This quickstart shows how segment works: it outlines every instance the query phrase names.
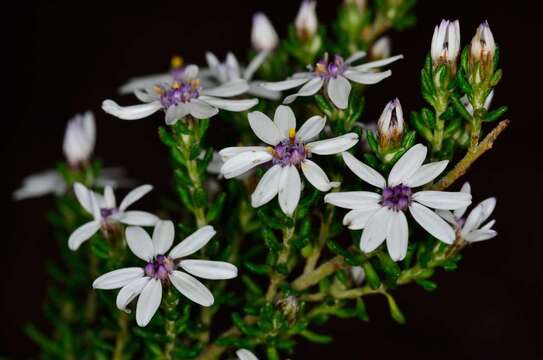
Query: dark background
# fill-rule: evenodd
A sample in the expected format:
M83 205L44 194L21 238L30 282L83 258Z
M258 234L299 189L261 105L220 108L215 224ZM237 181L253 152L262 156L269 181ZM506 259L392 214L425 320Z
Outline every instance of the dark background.
M249 43L251 16L255 10L265 10L283 36L298 7L297 1L169 1L136 3L116 2L43 1L39 2L20 2L3 14L13 22L4 22L3 59L14 63L3 68L4 75L15 85L5 87L11 97L3 97L2 142L2 203L7 209L2 219L2 267L0 307L0 354L13 358L35 357L37 349L22 333L21 326L29 321L45 326L41 306L47 284L43 260L55 256L54 242L44 214L54 204L51 197L12 203L11 194L25 175L50 168L62 157L61 144L66 119L86 109L94 110L97 116L98 138L96 153L108 165L122 165L136 178L166 191L170 174L165 150L157 139L156 128L161 120L159 115L145 121L123 122L101 112L100 103L106 97L115 97L117 87L130 77L156 72L167 67L171 54L182 54L189 62L203 63L205 50L211 50L222 56L231 49L242 58ZM457 0L453 1L420 1L417 6L418 24L405 32L392 34L394 53L403 53L407 58L393 66L393 77L371 88L365 120L375 120L387 100L398 95L406 112L424 105L418 91L419 70L430 44L433 28L442 18L460 19L463 44L470 40L479 22L487 19L501 48L504 77L495 96L495 106L507 104L512 125L498 141L494 150L479 160L468 175L477 201L493 195L499 197L496 212L498 237L468 249L457 273L437 273L438 290L431 294L414 285L397 290L397 299L409 322L403 327L390 320L383 298L368 299L371 322L333 321L329 327L337 340L330 346L301 344L293 359L366 358L376 355L382 358L500 359L513 357L534 359L543 357L541 339L542 275L540 256L543 252L543 239L535 234L539 227L542 172L539 145L541 133L540 66L537 21L527 18L539 12L520 1L510 2ZM336 1L321 1L318 5L319 19L328 21L335 16ZM120 102L127 104L132 100L124 97ZM228 125L214 124L216 130Z

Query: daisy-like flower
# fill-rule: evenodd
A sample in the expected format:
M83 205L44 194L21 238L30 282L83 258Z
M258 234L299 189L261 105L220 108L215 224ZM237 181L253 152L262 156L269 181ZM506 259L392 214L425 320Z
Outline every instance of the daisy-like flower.
M354 230L364 229L360 243L361 250L366 253L372 252L380 246L385 240L390 257L396 261L402 260L406 255L408 243L408 223L404 213L407 209L418 224L434 237L448 244L452 244L455 239L455 232L443 219L430 209L451 210L457 209L467 206L471 203L471 195L463 192L423 191L413 192L414 188L421 186L433 180L446 168L448 160L423 165L428 149L422 144L417 144L407 151L395 164L391 170L387 180L374 169L363 163L347 152L342 154L346 165L359 177L366 182L382 190L380 193L365 191L341 192L326 194L324 201L342 208L351 209L344 217L343 224Z
M299 201L302 187L298 168L300 168L307 180L316 188L321 191L327 191L340 184L329 180L325 172L315 163L309 159L313 154L322 155L331 155L345 151L355 145L358 141L358 134L350 133L326 140L313 141L324 128L326 120L320 116L314 116L308 119L297 132L295 115L290 107L281 105L276 109L273 121L263 113L257 111L249 113L249 124L257 137L269 146L230 147L221 150L220 154L225 162L221 169L221 173L228 179L242 174L258 165L271 162L271 166L260 180L251 198L252 206L259 207L269 202L278 194L279 203L283 212L288 215L292 215Z
M484 200L474 207L472 211L465 217L467 207L463 207L452 211L442 210L438 210L437 213L453 226L456 231L457 238L470 243L491 239L497 236L497 232L491 228L495 225L495 220L490 220L485 225L481 225L491 216L496 204L496 198L492 197ZM470 185L467 181L462 187L460 191L464 193L471 194L471 189Z
M252 23L251 36L251 41L254 49L259 52L263 51L270 52L274 50L277 46L279 42L278 36L272 24L265 14L261 12L254 14Z
M434 66L443 63L455 63L460 51L460 33L459 22L458 20L452 21L446 20L442 20L440 24L436 26L433 35L431 45L431 55Z
M82 225L71 234L68 241L68 245L71 250L77 250L81 244L90 238L101 229L107 231L116 224L121 223L129 225L152 226L159 220L158 217L150 213L142 211L127 211L128 207L141 198L154 188L150 185L143 185L136 188L128 193L117 207L115 196L112 187L106 185L103 196L90 190L80 183L74 183L74 192L81 206L89 213L93 216L93 220Z
M174 241L174 224L170 221L159 221L154 228L152 239L142 227L133 226L126 228L126 241L131 251L139 258L147 263L142 267L121 268L102 275L93 282L93 288L109 290L121 288L117 296L116 304L119 309L128 312L127 305L139 295L136 307L136 321L139 326L143 327L148 324L156 312L161 302L163 286L173 285L179 292L192 301L206 307L213 304L214 298L211 292L198 280L189 274L202 278L215 280L222 279L230 279L237 276L237 268L229 263L217 261L181 259L193 254L205 246L216 233L212 226L204 226L185 239L170 250ZM180 267L183 271L177 270Z
M366 52L356 52L345 60L339 55L335 55L331 60L327 54L313 66L308 65L309 72L295 73L292 77L284 81L263 83L261 86L269 90L276 91L281 91L302 86L297 93L287 96L282 103L287 104L292 103L298 96L311 96L315 94L324 86L328 96L335 106L341 109L346 109L351 89L350 81L362 84L374 84L379 82L391 75L391 71L375 72L375 68L389 64L404 57L399 55L385 59L366 63L361 65L353 66L351 65L365 56Z
M494 38L487 21L481 23L477 29L475 35L472 39L470 46L470 53L471 57L474 61L478 61L482 60L485 62L490 63L494 56L496 49L496 44Z
M240 79L247 81L249 87L246 93L259 97L275 100L281 96L279 92L267 90L260 86L261 81L252 81L254 74L266 59L269 54L267 51L261 51L251 61L246 68L241 67L237 59L234 54L230 52L228 53L224 62L220 62L216 56L210 52L206 53L206 59L209 68L205 72L205 69L202 73L207 74L216 82L220 84L225 84Z
M245 93L250 87L244 79L238 79L216 87L204 88L199 78L196 73L167 83L156 84L155 86L135 91L136 97L145 104L122 107L112 100L104 100L102 104L102 110L123 120L135 120L144 118L160 110L165 111L166 124L171 125L175 124L178 120L190 115L198 119L209 118L217 114L220 109L231 111L246 111L258 103L258 99L250 99L234 100L229 98Z
M95 120L92 112L86 111L85 113L76 115L68 121L63 142L63 152L71 167L76 167L80 164L86 163L90 158L95 147L96 133Z
M258 359L255 354L254 354L250 351L246 349L240 349L236 351L236 354L239 360L258 360Z

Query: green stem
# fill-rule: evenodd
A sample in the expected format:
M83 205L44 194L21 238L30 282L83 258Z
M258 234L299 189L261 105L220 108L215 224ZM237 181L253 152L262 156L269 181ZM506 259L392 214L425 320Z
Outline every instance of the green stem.
M306 264L304 270L304 274L308 273L314 270L317 264L324 246L328 237L329 228L333 218L334 209L327 206L325 211L327 211L326 219L321 222L318 238L314 248L311 254L307 259Z
M283 245L279 253L277 261L277 265L287 264L290 253L290 242L293 237L295 229L295 225L292 226L283 230ZM267 290L265 297L266 301L273 301L277 292L278 287L281 282L285 279L284 275L274 271L270 277L270 283Z
M432 151L435 153L441 151L443 142L444 134L444 121L442 118L442 113L444 112L436 110L436 128L433 135L432 147Z
M293 289L300 291L317 284L324 278L332 274L338 270L346 266L343 256L338 255L326 262L321 265L314 270L308 273L303 274L293 281L292 285Z
M115 346L112 358L114 360L120 360L124 359L124 349L127 343L128 339L128 315L124 312L120 312L118 318L118 324L120 331L118 331L116 337Z

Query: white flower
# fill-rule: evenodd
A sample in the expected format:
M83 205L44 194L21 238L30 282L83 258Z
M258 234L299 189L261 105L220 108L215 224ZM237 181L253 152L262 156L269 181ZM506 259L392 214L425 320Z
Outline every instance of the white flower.
M404 122L403 111L399 99L397 98L387 103L377 123L377 127L381 146L386 147L390 142L396 143L401 140L404 129Z
M276 109L273 121L263 113L257 111L249 113L249 124L258 138L271 146L230 147L221 150L220 154L225 162L221 169L221 173L227 178L233 178L261 164L271 162L273 166L265 172L251 197L252 207L258 207L269 202L278 194L279 204L285 214L291 215L296 208L300 198L302 186L298 168L300 168L307 180L316 188L321 191L327 191L340 184L330 181L324 171L315 163L309 159L313 154L322 155L330 155L340 153L354 146L358 141L358 135L354 133L349 133L330 139L313 141L324 128L326 119L320 116L314 116L308 119L297 132L295 115L290 107L281 105Z
M495 225L495 220L491 220L484 225L480 226L491 216L496 204L496 198L492 197L480 202L477 206L476 205L466 218L465 214L468 207L464 207L454 210L453 212L446 210L438 210L437 213L441 216L455 228L458 237L463 240L470 243L491 239L497 236L497 232L491 228ZM470 183L466 182L461 188L461 192L469 194L471 193Z
M299 38L303 40L312 38L315 34L317 30L318 26L318 21L316 13L316 1L312 0L303 0L302 2L295 20L295 27Z
M374 169L363 163L347 152L342 154L346 164L356 175L369 184L382 189L381 193L361 191L330 193L325 196L325 202L344 208L351 209L344 217L343 224L354 230L364 229L361 239L360 247L363 252L368 253L378 248L385 240L390 257L395 261L402 260L406 255L408 243L408 224L404 212L408 209L413 217L425 230L438 239L448 244L452 244L455 239L455 232L445 221L429 208L452 210L466 206L471 203L471 195L460 192L426 191L413 192L413 188L421 186L432 181L446 168L448 160L423 165L428 149L420 143L409 149L395 164L388 175L388 181Z
M389 37L388 36L384 36L380 38L373 44L373 45L370 51L371 55L373 59L382 59L387 58L390 56L391 52L391 41Z
M254 14L253 18L251 34L251 38L252 44L255 50L259 52L264 51L273 51L277 47L279 40L278 36L272 24L265 14L260 12L255 14Z
M94 149L96 136L95 120L92 112L88 111L84 113L76 115L71 119L68 122L65 132L63 144L63 152L70 165L74 167L82 163L86 163L90 158Z
M214 280L223 279L230 279L237 276L237 268L229 263L217 261L183 259L177 262L177 260L193 254L206 245L211 238L216 234L212 226L204 226L185 239L166 254L173 244L175 235L173 222L169 221L158 221L154 229L152 239L142 227L133 226L126 228L126 241L131 251L139 258L148 263L143 267L121 268L102 275L93 282L93 288L106 290L121 288L117 296L116 303L118 309L128 312L127 305L139 295L136 307L136 323L142 327L148 324L156 312L161 302L163 285L171 284L187 298L203 306L211 306L214 301L212 293L199 281L188 273L201 278ZM185 272L176 270L182 268Z
M469 114L473 116L474 111L473 107L469 101L467 95L464 95L460 100L468 112ZM494 90L491 90L490 92L485 99L483 106L487 111L490 107L494 96Z
M442 20L440 24L436 26L433 35L431 46L431 55L434 65L446 62L451 63L455 63L456 60L460 51L460 35L459 22L458 20L452 21L446 20Z
M220 109L231 111L245 111L259 103L257 99L232 100L227 98L243 94L250 88L245 80L238 79L217 87L205 88L197 77L197 67L195 72L189 76L185 75L167 83L163 83L140 90L135 90L134 94L144 104L123 107L111 100L103 100L102 109L108 113L125 120L135 120L147 117L160 110L164 110L166 123L171 126L178 120L190 115L198 119L209 118L217 114Z
M313 96L324 86L331 101L340 109L346 109L351 89L350 81L362 84L373 84L377 83L391 75L391 71L379 72L375 72L374 69L391 63L404 57L400 55L389 58L371 62L356 66L351 66L352 63L362 58L366 55L364 52L357 52L345 60L340 55L335 55L331 62L327 54L314 66L308 66L309 72L296 73L290 78L285 81L264 83L262 85L265 89L276 91L281 91L302 86L297 93L287 96L282 103L289 104L295 100L297 96Z
M100 228L107 229L114 224L121 223L129 225L152 226L159 220L155 215L142 211L127 211L128 207L141 198L154 188L150 185L143 185L136 188L128 193L117 207L115 196L113 190L109 185L105 187L103 196L90 190L80 183L74 183L74 192L81 206L89 213L93 215L93 220L80 226L69 236L68 245L71 250L77 250L81 244L94 235Z
M225 84L235 80L242 79L247 81L249 86L247 93L256 96L268 99L277 100L280 96L279 92L267 90L258 85L262 82L256 81L251 81L254 74L266 59L269 54L267 51L261 51L255 56L246 68L242 68L239 63L234 54L230 52L227 55L225 61L221 63L213 53L209 52L206 53L206 59L209 67L206 72L205 69L202 73L206 73L217 82L220 84Z
M472 39L470 47L471 58L477 61L481 60L485 61L491 61L493 58L496 50L496 46L494 38L487 21L481 23L477 29L475 35Z
M258 358L250 351L246 349L240 349L236 351L236 354L239 360L258 360Z

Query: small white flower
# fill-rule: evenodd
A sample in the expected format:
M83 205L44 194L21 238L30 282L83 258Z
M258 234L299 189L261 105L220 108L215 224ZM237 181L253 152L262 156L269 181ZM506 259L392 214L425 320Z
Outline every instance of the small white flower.
M143 228L135 226L127 227L126 232L126 241L131 251L139 258L148 263L143 267L122 268L102 275L93 282L93 288L109 290L121 288L117 296L116 303L118 309L128 312L127 305L139 295L136 307L136 321L139 326L144 327L149 323L160 305L162 297L162 287L168 283L172 284L179 292L192 301L207 307L212 305L214 301L212 293L198 280L188 273L201 278L216 280L233 278L237 276L237 268L229 263L218 261L200 260L180 259L193 254L205 246L216 233L212 226L204 226L185 239L166 254L173 244L175 235L173 222L169 221L158 221L154 229L152 239ZM176 270L182 268L185 272Z
M239 79L230 82L213 88L205 88L197 77L198 73L197 67L195 72L189 76L186 74L169 82L160 84L140 90L135 90L134 94L144 104L123 107L111 100L104 100L102 104L102 110L123 120L135 120L144 118L160 110L165 110L166 125L174 125L178 120L190 115L198 119L209 118L217 114L220 109L237 112L246 111L258 103L258 99L251 99L233 100L228 98L243 94L248 90L249 86L245 80Z
M242 174L258 165L271 162L272 166L261 178L251 198L252 206L259 207L269 202L278 194L279 204L285 214L291 215L296 208L300 198L302 186L298 168L300 168L307 180L316 188L321 191L327 191L340 184L330 181L325 172L315 163L309 159L313 154L322 155L330 155L340 153L354 146L358 141L358 135L354 133L349 133L330 139L314 141L323 129L325 125L326 119L320 116L314 116L308 119L297 132L295 115L290 107L281 105L276 109L273 121L263 113L257 111L249 113L249 124L258 138L271 146L230 147L221 150L220 154L225 162L221 169L221 173L227 178L232 178Z
M455 232L445 221L429 208L453 210L469 205L471 201L471 195L460 192L428 191L413 192L413 188L419 187L433 180L446 168L448 160L422 165L426 157L427 149L424 145L418 144L409 149L395 164L388 175L388 181L374 169L363 163L347 152L342 154L346 164L356 175L369 184L382 189L381 193L365 191L358 191L331 193L325 196L325 202L344 208L351 209L344 217L343 224L354 230L364 229L360 243L361 250L366 253L372 252L380 246L385 240L390 257L395 261L402 260L406 255L408 243L408 224L404 212L408 209L412 216L425 230L438 239L448 244L452 244L455 239Z
M335 55L332 61L327 55L313 66L308 66L309 72L296 73L290 78L284 81L263 83L261 86L269 90L276 91L281 91L302 86L297 93L287 96L282 103L287 104L291 103L299 96L313 96L324 86L329 98L339 109L346 109L351 89L351 85L349 81L362 84L373 84L377 83L391 75L391 71L377 72L374 69L391 63L404 57L400 55L389 58L371 62L356 66L351 66L352 63L362 58L366 55L364 52L357 52L345 60L340 55Z
M128 207L141 198L154 188L150 185L143 185L136 188L128 193L117 207L115 196L112 187L108 186L105 187L103 196L90 190L80 183L74 183L74 192L81 206L89 213L93 215L93 220L80 226L69 236L68 245L71 250L77 250L81 244L91 237L102 228L107 230L112 225L119 223L130 225L151 226L155 225L159 219L154 215L143 211L127 211Z
M481 60L485 61L491 61L493 58L496 50L496 46L494 38L487 21L481 23L477 29L475 35L472 39L470 47L471 58L477 61Z
M258 358L250 351L246 349L240 349L236 351L236 354L239 360L258 360Z
M385 147L391 142L395 143L402 139L404 128L404 122L403 111L399 99L397 98L387 103L378 121L377 126L381 146Z
M469 101L467 95L464 95L460 100L470 115L473 115L474 111L473 107ZM485 99L483 106L487 111L490 107L494 96L494 90L491 90L490 92Z
M391 52L391 41L389 37L388 36L384 36L380 38L373 44L373 45L370 51L370 53L373 59L382 59L387 58L390 56Z
M225 84L240 79L246 80L249 86L247 93L255 96L273 100L277 100L280 96L279 92L267 90L258 85L262 82L256 81L252 81L254 74L266 59L269 54L267 51L261 51L255 56L246 68L241 67L238 61L233 53L229 52L226 57L225 61L221 63L215 55L210 52L206 53L206 58L209 68L201 73L208 74L214 80L220 84Z
M299 38L303 40L309 39L313 37L317 31L318 25L318 21L316 13L316 1L312 0L303 0L302 2L295 20L295 27Z
M278 36L272 24L265 14L261 12L254 14L253 18L251 34L251 39L254 49L258 51L258 52L265 51L269 52L274 50L277 46L279 42Z
M446 62L451 63L455 63L460 51L460 33L459 22L458 20L452 21L446 20L442 20L440 24L436 26L433 35L431 46L431 55L434 65Z
M453 212L446 210L438 210L437 213L453 226L456 230L456 233L459 238L470 243L491 239L497 236L497 232L491 228L495 225L495 220L490 220L485 225L481 225L491 216L496 204L496 198L492 197L481 202L476 206L472 210L466 218L465 214L468 207L464 207L454 210ZM466 182L461 188L461 192L469 194L471 193L470 183Z
M92 112L88 111L82 114L78 114L68 121L64 137L63 146L63 152L70 165L74 167L80 164L88 162L94 149L96 136L95 120Z

